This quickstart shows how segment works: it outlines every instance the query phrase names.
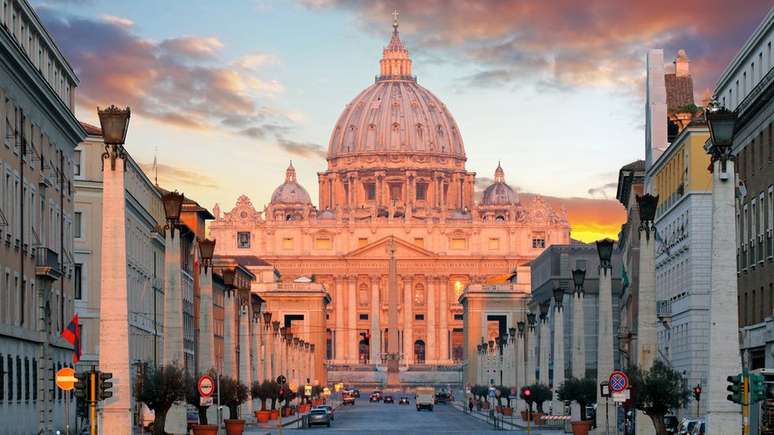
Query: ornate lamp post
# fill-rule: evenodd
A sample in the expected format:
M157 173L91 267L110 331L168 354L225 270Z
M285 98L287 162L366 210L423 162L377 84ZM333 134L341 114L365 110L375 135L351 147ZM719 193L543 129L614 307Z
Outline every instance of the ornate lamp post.
M739 408L725 398L724 380L726 376L737 374L741 371L741 361L738 346L738 290L735 253L736 243L735 218L735 190L733 145L735 134L737 114L719 106L714 99L705 113L710 132L711 139L704 147L711 156L712 164L712 231L710 305L709 315L710 319L709 364L708 381L706 397L708 433L731 433L738 430L740 423Z
M579 379L584 378L586 370L586 357L585 353L584 302L585 297L584 286L586 271L583 269L574 269L572 273L574 288L572 295L572 353L572 376ZM574 401L571 408L572 414L572 418L575 422L580 420L580 406Z
M599 271L599 278L597 347L597 385L608 379L614 368L612 301L612 266L611 262L614 244L613 240L605 239L596 242L600 262ZM607 432L616 432L616 413L615 408L607 399L602 397L599 387L597 393L597 407L598 411L597 428L606 428ZM612 413L613 419L608 418Z
M204 372L215 367L214 346L213 303L213 293L211 264L215 246L215 240L202 239L198 241L199 254L201 258L201 265L198 270L199 278L200 295L199 326L199 344L197 348L197 365L200 372Z
M564 332L564 313L563 306L564 290L560 287L553 288L554 306L554 326L553 333L554 337L553 362L553 379L554 395L552 408L555 415L564 415L564 403L558 397L557 390L565 381Z
M129 348L128 290L126 251L126 222L125 171L126 157L123 146L125 142L130 116L130 108L120 109L113 105L103 110L98 110L106 152L102 155L103 183L101 261L100 272L99 369L113 374L114 396L102 402L101 427L112 433L130 435L132 426L131 410L132 388ZM109 170L105 166L105 162L110 159Z
M165 259L164 324L163 358L164 365L175 364L184 365L184 333L183 310L183 298L181 286L181 270L180 237L175 238L175 229L180 227L180 217L184 196L177 192L167 192L161 195L166 217L166 224L163 228L165 236Z

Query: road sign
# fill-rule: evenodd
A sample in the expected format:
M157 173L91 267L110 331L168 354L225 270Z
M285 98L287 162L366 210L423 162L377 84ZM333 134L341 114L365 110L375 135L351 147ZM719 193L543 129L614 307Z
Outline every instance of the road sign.
M609 378L609 387L611 392L614 393L620 392L626 390L629 385L629 381L627 376L624 372L618 371L614 371Z
M610 390L608 381L604 381L600 383L600 396L606 398L610 397Z
M276 378L276 382L281 385L286 383L286 377L282 375L281 375Z
M488 394L489 397L496 397L496 389L493 387L489 387Z
M621 403L625 402L630 399L630 391L631 390L627 389L619 392L613 392L612 394L612 398L614 402Z
M198 381L197 386L199 393L202 398L212 396L214 389L214 381L211 376L206 375L202 375Z
M75 370L71 368L66 367L57 371L56 374L55 382L58 387L64 391L69 391L74 388L75 384L78 380L75 376Z
M311 397L312 395L312 386L310 385L305 385L304 388L304 395L307 397Z

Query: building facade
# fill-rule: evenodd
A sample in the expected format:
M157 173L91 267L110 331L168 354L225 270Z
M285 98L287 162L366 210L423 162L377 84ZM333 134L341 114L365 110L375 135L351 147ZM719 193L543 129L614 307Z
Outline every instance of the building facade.
M457 302L465 287L490 275L519 271L519 285L529 290L529 262L549 245L569 243L569 227L564 210L554 210L539 198L523 203L506 183L503 169L497 166L494 183L485 190L479 203L474 202L475 174L465 169L466 157L460 130L444 103L419 84L411 72L411 61L395 24L391 40L384 49L378 79L348 104L334 127L327 155L328 169L318 174L319 202L315 208L306 189L298 184L292 164L286 172L285 182L274 191L270 202L261 212L244 196L225 214L216 204L210 235L218 240L216 251L221 255L255 255L272 264L286 280L312 275L329 290L333 302L327 307L332 338L331 368L345 373L352 366L380 365L386 348L387 286L387 240L394 236L397 247L401 362L404 366L423 365L450 366L461 362L464 356L462 306ZM360 335L367 332L370 337L367 341Z
M47 432L64 427L64 396L61 390L51 389L52 373L60 368L72 365L72 347L59 336L73 315L73 194L74 150L85 134L73 113L74 92L79 80L27 1L5 2L0 18L0 140L0 275L0 421L16 423L4 428L4 432L12 434Z
M651 180L652 194L660 196L654 223L658 234L656 249L656 288L658 324L657 329L659 357L681 373L689 386L707 386L709 333L709 305L711 258L712 180L707 168L711 161L703 147L710 135L703 117L698 117L685 126L664 152L647 171L647 175ZM696 411L696 406L687 406L693 416Z

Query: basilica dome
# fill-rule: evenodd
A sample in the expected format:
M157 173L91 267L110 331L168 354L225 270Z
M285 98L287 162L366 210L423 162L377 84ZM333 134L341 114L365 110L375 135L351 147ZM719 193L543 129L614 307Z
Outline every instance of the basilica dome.
M291 162L286 171L286 177L285 182L275 189L270 200L272 204L311 204L311 200L307 191L297 182L295 170Z
M510 205L519 201L516 193L504 180L504 172L499 163L495 171L495 179L494 183L487 187L484 191L481 198L481 205Z
M463 160L465 156L463 141L456 123L446 106L432 93L418 84L411 71L411 59L399 36L397 22L395 22L391 40L383 50L383 56L380 62L380 73L375 83L364 90L347 105L338 120L330 139L327 157L329 161L342 157L375 154L404 154L433 156Z

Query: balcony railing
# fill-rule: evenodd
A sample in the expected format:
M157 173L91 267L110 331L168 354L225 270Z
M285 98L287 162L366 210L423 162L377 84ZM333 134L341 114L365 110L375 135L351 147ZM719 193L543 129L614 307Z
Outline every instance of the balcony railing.
M36 275L39 277L54 280L58 279L62 276L62 272L57 253L48 247L35 247Z
M671 318L672 314L671 301L667 300L658 300L656 308L657 312L657 316L660 320Z

